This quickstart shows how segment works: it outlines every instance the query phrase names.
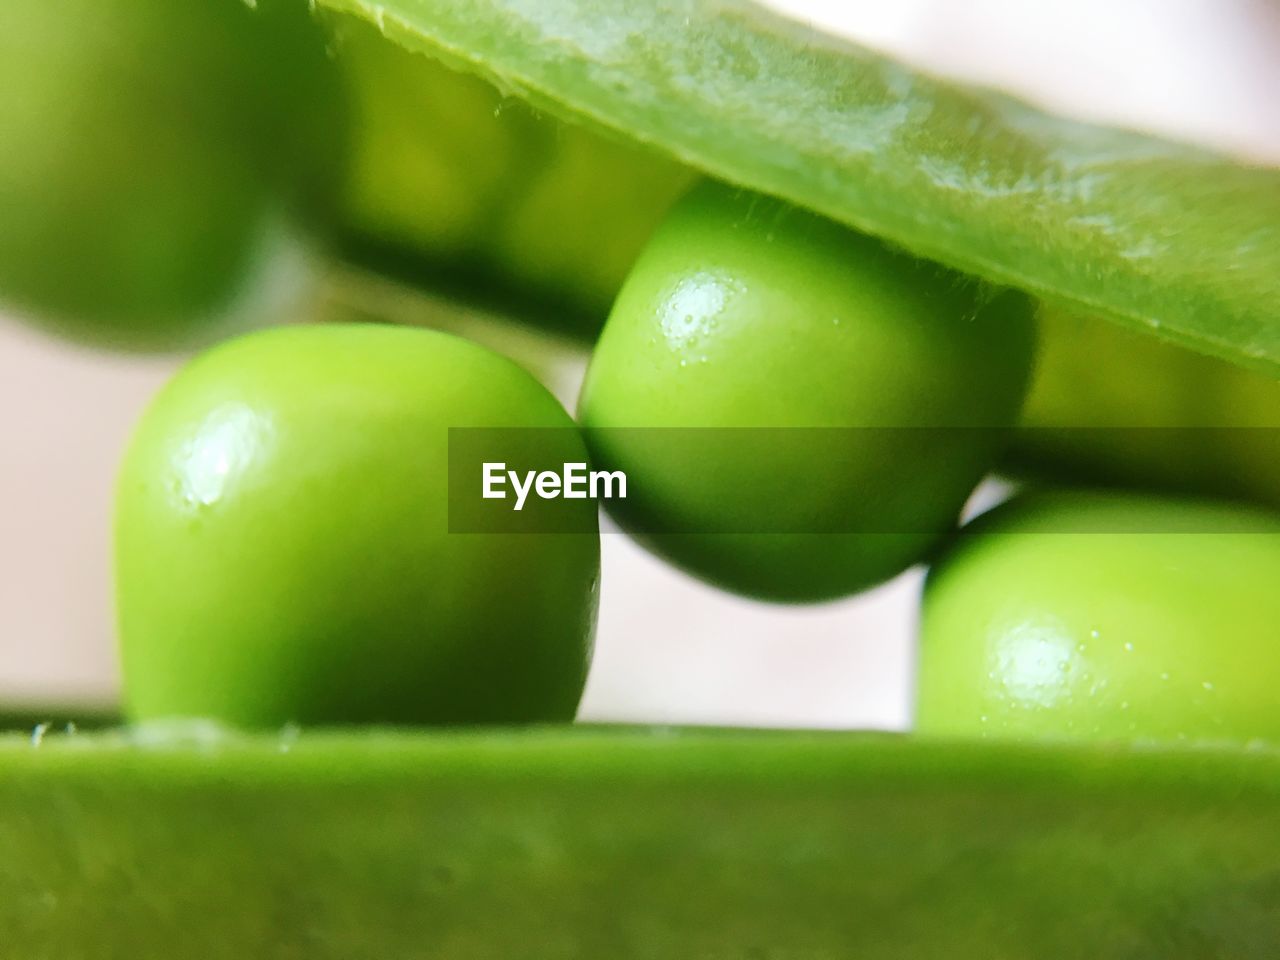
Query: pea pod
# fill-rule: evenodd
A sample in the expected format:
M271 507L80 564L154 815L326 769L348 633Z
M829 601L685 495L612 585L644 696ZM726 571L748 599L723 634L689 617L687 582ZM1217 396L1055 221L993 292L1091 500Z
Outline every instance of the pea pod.
M206 730L183 742L116 734L0 740L0 924L7 956L101 958L335 958L607 957L623 960L673 957L900 958L1119 960L1165 957L1270 960L1279 937L1280 754L960 745L868 735L692 733L593 730L471 734L289 734L227 740Z
M320 0L321 7L369 20L395 43L479 75L552 115L626 138L711 175L789 200L950 266L1093 312L1230 361L1270 371L1280 370L1280 327L1273 312L1280 297L1280 171L1249 167L1209 153L1132 133L1057 120L999 94L953 86L740 1L708 3L697 0L572 0L542 5L510 0Z

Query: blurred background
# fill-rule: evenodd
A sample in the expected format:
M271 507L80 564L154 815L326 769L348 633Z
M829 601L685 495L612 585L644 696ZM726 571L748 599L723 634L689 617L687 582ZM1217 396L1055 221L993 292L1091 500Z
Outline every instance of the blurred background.
M846 0L773 0L774 7L944 75L1003 88L1057 112L1204 144L1257 162L1280 165L1280 6L1267 0L1010 0L900 0L892 4ZM622 535L603 537L603 588L596 658L582 709L583 718L678 723L723 723L780 726L901 728L908 725L918 571L855 599L805 608L778 607L735 598L703 586L650 557ZM0 702L45 701L113 702L117 685L109 576L109 514L113 474L131 424L151 395L185 358L125 356L74 347L2 318L0 336ZM537 370L572 408L586 355L568 345L538 352ZM477 316L474 332L479 339L494 335L491 321Z

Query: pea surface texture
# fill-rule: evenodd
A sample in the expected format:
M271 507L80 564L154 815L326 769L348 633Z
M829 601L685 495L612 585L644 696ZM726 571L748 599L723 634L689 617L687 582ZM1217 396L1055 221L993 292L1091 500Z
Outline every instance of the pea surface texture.
M572 720L584 684L595 615L599 554L592 507L589 534L448 532L448 434L451 427L556 428L536 432L548 458L582 462L586 452L569 416L546 390L515 364L465 340L434 332L368 324L283 328L232 340L192 362L159 394L137 428L122 468L117 492L116 561L119 630L127 712L134 719L201 715L248 727L296 723L438 723Z
M893 251L878 241L766 197L706 182L682 200L645 249L619 296L593 356L580 401L580 417L599 464L626 470L631 485L628 500L610 504L620 522L657 551L700 577L744 594L782 601L812 601L842 596L883 581L922 559L953 524L968 494L994 461L1005 431L1017 418L1032 359L1034 334L1027 301Z
M1210 502L1084 492L1030 495L979 518L930 574L924 595L917 728L921 733L968 737L1121 740L1280 740L1280 701L1275 693L1280 661L1280 518L1259 510Z

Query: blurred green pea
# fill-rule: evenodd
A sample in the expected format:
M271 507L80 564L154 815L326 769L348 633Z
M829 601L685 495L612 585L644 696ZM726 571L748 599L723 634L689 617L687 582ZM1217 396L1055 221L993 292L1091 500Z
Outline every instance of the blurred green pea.
M1256 372L1149 337L1130 333L1112 323L1042 305L1038 315L1041 337L1037 369L1007 466L1016 473L1120 486L1217 495L1280 506L1280 382Z
M352 102L352 164L340 194L342 238L347 255L368 266L475 301L501 306L580 338L594 340L631 265L671 204L696 178L691 170L634 145L586 127L562 123L501 92L488 82L397 46L372 27L348 16L326 21Z
M183 0L6 0L0 12L0 303L63 335L94 344L137 349L170 349L210 339L220 328L255 322L302 285L318 229L329 221L324 200L343 165L341 87L304 0Z

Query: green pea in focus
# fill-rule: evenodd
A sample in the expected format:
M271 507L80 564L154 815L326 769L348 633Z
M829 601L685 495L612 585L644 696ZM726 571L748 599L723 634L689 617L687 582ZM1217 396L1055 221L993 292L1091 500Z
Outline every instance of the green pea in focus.
M374 325L336 325L269 330L226 343L192 362L158 395L137 427L119 476L116 516L117 609L127 714L133 719L199 715L249 727L299 723L440 723L572 720L585 680L595 616L599 550L591 507L589 534L448 532L449 427L536 427L548 460L585 461L579 433L555 398L515 364L467 341L434 332Z
M924 596L917 729L924 734L1015 739L1158 740L1280 740L1280 711L1275 690L1280 668L1280 518L1264 511L1211 502L1096 493L1059 493L1028 496L998 508L967 527L949 554L931 570Z
M873 239L770 198L708 182L682 200L645 249L616 302L592 359L580 402L580 417L599 463L627 471L631 494L608 505L619 520L659 553L702 578L743 594L780 601L813 601L846 595L888 579L922 559L954 524L964 502L996 457L1005 432L1016 420L1030 370L1035 333L1025 297L1001 294L935 265L901 255ZM703 441L663 443L659 434L617 428L699 428Z

